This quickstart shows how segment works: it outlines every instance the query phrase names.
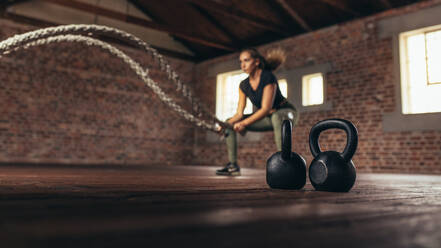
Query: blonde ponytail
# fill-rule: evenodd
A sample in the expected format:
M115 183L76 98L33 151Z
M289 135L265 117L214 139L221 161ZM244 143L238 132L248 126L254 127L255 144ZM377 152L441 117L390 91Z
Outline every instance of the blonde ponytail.
M284 63L286 59L286 53L283 49L279 48L275 48L270 50L269 50L266 55L265 62L265 69L272 71L277 69L280 65Z
M262 56L255 48L246 48L240 51L240 53L244 52L248 52L252 58L261 60L260 61L259 66L259 68L272 71L276 69L282 64L285 62L286 58L286 54L284 50L280 48L275 48L271 49L267 52L266 57Z

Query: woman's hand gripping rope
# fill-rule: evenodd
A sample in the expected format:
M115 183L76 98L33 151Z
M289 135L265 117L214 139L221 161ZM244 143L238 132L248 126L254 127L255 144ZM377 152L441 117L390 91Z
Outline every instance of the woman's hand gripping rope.
M216 120L216 124L215 124L217 129L216 130L221 139L228 137L229 133L228 134L227 129L234 130L234 126L226 122L223 122L217 119ZM246 131L245 129L239 132L243 137L246 133Z

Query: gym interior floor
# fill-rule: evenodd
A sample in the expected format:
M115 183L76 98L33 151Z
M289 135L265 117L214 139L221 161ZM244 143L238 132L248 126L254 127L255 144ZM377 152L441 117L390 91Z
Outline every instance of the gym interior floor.
M265 171L261 169L243 169L241 177L214 176L215 166L159 166L125 167L120 166L0 165L0 237L1 247L131 247L137 245L148 247L326 247L397 247L441 247L441 176L393 174L358 174L355 186L349 193L314 192L309 180L303 190L272 190L266 185Z

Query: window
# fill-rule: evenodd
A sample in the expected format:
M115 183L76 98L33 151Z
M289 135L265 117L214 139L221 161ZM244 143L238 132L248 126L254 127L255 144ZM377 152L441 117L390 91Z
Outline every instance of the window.
M229 72L228 73L218 74L217 78L216 101L216 115L219 120L224 121L232 116L236 113L239 95L238 94L239 85L241 81L245 79L248 75L240 70L237 71ZM246 107L244 113L248 114L252 113L252 105L251 101L247 98L247 102Z
M401 33L399 38L400 46L401 87L402 101L402 114L415 114L441 112L441 30L441 26L435 26L407 32Z
M395 86L393 89L395 94L392 99L399 99L394 102L395 108L382 112L382 124L384 132L418 131L427 130L441 130L441 112L424 113L414 114L405 114L410 112L408 107L402 106L409 102L407 84L408 80L407 73L407 56L403 56L408 52L403 48L407 47L406 40L406 36L424 32L433 32L441 29L440 17L441 9L441 5L435 5L428 8L424 8L404 14L384 18L376 22L376 30L379 40L390 39L392 42L393 62L390 81L385 83ZM435 86L440 84L430 84L430 86ZM433 54L429 50L428 54ZM416 31L411 33L412 29Z
M285 79L280 79L279 81L278 79L278 84L282 95L286 98L288 97L287 92L288 92L287 85L287 80Z
M236 113L239 95L238 91L240 82L249 76L240 70L231 72L219 74L217 75L216 98L216 115L219 120L224 121L232 116ZM283 96L287 97L287 81L283 79L279 81L279 87ZM253 111L253 105L247 97L247 102L246 107L244 111L245 114L251 114Z
M313 74L309 74L302 77L302 104L303 106L307 106L323 104L324 100L323 85L323 74L321 73L315 73Z

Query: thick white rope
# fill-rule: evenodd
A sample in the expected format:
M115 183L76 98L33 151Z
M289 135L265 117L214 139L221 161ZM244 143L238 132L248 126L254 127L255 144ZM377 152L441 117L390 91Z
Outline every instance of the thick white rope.
M78 35L72 35L60 35L43 38L31 41L22 45L23 48L45 45L52 43L69 42L75 42L84 43L90 46L97 46L119 58L125 63L142 79L145 84L153 90L153 91L161 100L187 120L200 127L216 132L217 129L215 124L210 124L203 120L195 116L182 108L169 97L165 93L158 85L155 81L150 78L148 74L148 70L144 70L139 63L136 62L120 50L113 46L105 42L89 37ZM20 46L16 46L13 50L19 50ZM2 46L4 43L0 43L0 50ZM8 45L11 43L5 43Z
M201 118L203 114L216 124L224 126L225 124L217 119L205 106L201 104L200 100L194 97L189 87L182 82L176 72L171 67L164 57L148 44L132 34L114 28L98 25L72 24L70 25L64 25L36 30L22 34L15 35L1 42L0 43L0 56L20 49L30 42L41 39L53 36L67 34L81 34L85 35L102 34L112 37L115 37L138 47L149 53L157 62L159 64L162 71L166 72L168 79L172 80L176 85L176 90L178 91L191 103L193 111Z

